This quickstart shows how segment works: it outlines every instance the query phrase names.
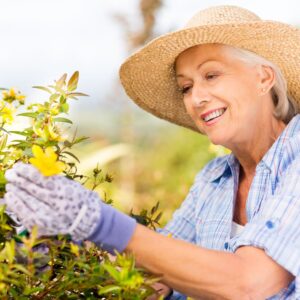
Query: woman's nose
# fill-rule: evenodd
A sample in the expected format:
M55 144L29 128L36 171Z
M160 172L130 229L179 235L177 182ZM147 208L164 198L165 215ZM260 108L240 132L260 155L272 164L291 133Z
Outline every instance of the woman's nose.
M200 107L204 105L205 103L209 102L209 95L207 91L202 87L200 86L196 86L196 84L193 88L191 97L193 107Z

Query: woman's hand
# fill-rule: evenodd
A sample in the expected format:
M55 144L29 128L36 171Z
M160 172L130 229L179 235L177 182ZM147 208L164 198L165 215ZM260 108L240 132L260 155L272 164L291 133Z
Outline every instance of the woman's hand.
M166 285L160 282L157 282L152 285L152 286L156 291L158 293L147 298L147 300L156 300L160 298L162 296L167 297L172 291L172 289Z
M75 241L79 241L88 239L104 249L112 253L116 250L120 253L125 249L135 230L136 226L136 221L128 216L118 211L109 205L102 202L97 193L86 189L79 183L62 176L56 176L44 177L34 166L22 163L16 163L13 168L7 171L5 175L8 182L6 186L7 191L4 197L4 201L8 210L14 213L25 227L30 231L36 224L38 227L38 232L39 236L45 236L61 234L70 234Z
M45 177L32 165L21 163L16 163L13 168L7 171L5 175L8 182L6 186L7 193L5 195L4 199L9 211L15 213L22 223L27 229L31 230L34 225L38 225L38 230L39 236L46 235L71 234L74 240L82 240L88 237L95 229L101 217L101 200L95 192L86 189L79 183L62 176L57 176Z

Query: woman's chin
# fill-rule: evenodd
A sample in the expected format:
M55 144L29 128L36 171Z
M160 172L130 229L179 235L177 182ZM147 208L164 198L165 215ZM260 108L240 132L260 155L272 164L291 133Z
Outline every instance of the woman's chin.
M211 131L206 131L203 127L196 124L198 128L201 133L207 136L211 143L215 144L213 145L219 145L227 148L228 144L230 144L230 139L228 136L228 132L226 132L223 130L217 129L219 130Z
M225 146L226 143L227 145L227 139L224 138L224 136L216 135L208 135L208 140L209 138L210 142L216 145Z

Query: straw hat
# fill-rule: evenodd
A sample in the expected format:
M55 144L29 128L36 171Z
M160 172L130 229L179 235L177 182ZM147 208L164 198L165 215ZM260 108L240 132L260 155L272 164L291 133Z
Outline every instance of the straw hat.
M179 125L198 131L192 120L187 114L175 79L174 62L177 56L186 49L196 45L210 43L218 43L225 44L251 51L271 61L279 66L287 81L289 95L293 97L300 107L300 30L284 23L262 20L253 13L243 8L232 6L216 6L201 11L194 16L182 30L164 35L155 39L127 59L120 68L120 78L127 94L137 105L158 117Z

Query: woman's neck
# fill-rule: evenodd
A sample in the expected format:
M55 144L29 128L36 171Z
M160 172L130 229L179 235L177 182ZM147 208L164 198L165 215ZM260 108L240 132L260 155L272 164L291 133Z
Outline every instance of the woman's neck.
M253 178L257 164L261 161L263 157L271 147L276 140L282 132L286 126L284 122L276 120L277 121L271 122L270 126L266 126L260 130L256 131L256 137L254 134L253 138L243 143L231 147L231 150L239 162L246 178Z

